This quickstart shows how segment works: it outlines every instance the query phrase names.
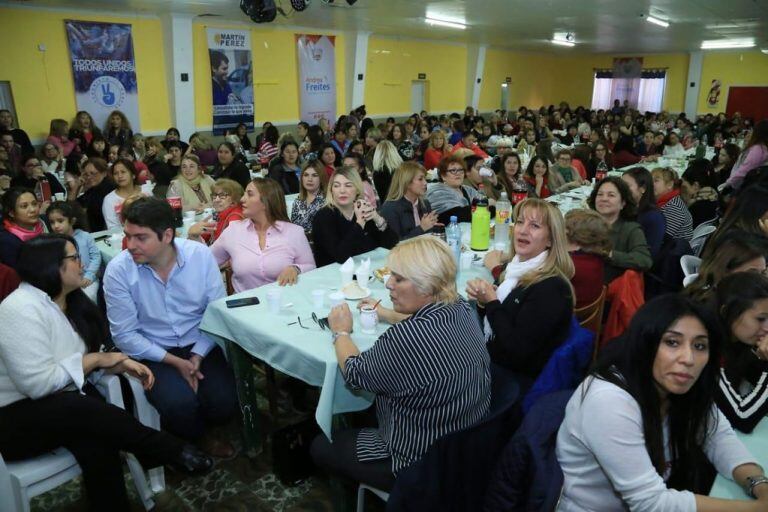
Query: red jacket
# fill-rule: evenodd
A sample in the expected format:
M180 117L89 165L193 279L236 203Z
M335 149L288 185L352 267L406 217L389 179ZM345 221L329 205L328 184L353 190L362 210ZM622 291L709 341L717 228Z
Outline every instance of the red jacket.
M449 153L443 151L439 151L433 148L429 147L425 152L424 157L424 165L425 169L430 170L436 168L438 168L439 164L443 157Z
M469 149L475 153L479 157L485 159L490 156L485 152L476 144L471 147L464 146L462 141L460 141L455 145L454 145L451 153L455 153L458 150L464 148Z
M20 285L20 280L14 269L4 264L0 263L0 302L14 291Z

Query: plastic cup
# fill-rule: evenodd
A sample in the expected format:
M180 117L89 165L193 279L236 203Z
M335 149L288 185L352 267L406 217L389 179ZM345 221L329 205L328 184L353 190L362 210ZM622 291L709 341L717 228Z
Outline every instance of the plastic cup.
M324 305L325 294L325 290L319 289L311 291L312 295L313 305L316 308L322 308Z
M472 262L473 258L473 254L469 252L465 252L467 253L462 253L460 259L460 264L461 270L469 270L471 267Z
M377 311L372 306L366 306L360 309L360 315L361 331L366 334L374 334L376 331L376 327L378 323L378 316Z
M272 289L267 291L266 296L269 309L270 313L275 314L279 314L281 307L282 290L278 289Z
M64 201L65 197L65 194L63 193L58 193L54 194L54 196L57 201Z

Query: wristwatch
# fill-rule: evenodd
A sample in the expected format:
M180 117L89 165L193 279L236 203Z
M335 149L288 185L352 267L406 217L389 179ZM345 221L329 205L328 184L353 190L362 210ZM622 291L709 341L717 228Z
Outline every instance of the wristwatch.
M339 331L337 332L332 332L332 340L335 345L336 342L338 337L343 336L349 336L350 334L349 332L343 331Z
M750 476L746 478L747 482L744 487L747 494L749 496L756 499L757 498L754 493L754 489L757 485L764 484L768 484L768 478L764 475L759 475L755 476Z

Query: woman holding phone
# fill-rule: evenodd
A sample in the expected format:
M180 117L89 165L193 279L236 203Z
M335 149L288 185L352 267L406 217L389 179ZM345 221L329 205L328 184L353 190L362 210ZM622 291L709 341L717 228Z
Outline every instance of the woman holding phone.
M350 257L370 251L378 247L393 248L399 240L397 233L389 227L387 222L363 197L363 186L359 173L354 168L343 167L334 172L330 178L326 198L327 204L317 212L313 221L313 234L316 263L318 267L335 262L342 263Z

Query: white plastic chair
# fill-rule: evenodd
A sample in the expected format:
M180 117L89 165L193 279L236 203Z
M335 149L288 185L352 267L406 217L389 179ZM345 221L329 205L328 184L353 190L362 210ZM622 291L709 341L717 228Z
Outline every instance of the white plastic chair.
M684 255L681 257L680 264L682 269L685 277L692 275L697 273L702 261L701 259L695 256L689 255Z
M20 461L5 462L0 453L0 512L30 512L30 499L57 487L71 480L81 474L81 470L72 453L62 447L40 456ZM136 458L129 454L127 460L130 471L143 505L147 511L155 507L151 491L143 469ZM119 379L113 375L104 375L95 385L109 404L124 408L124 404ZM153 469L150 473L150 481L154 475L157 481L157 470ZM164 486L164 473L160 467L160 481ZM152 428L159 428L159 415L157 421L158 427L148 424ZM142 389L141 399L146 403ZM139 398L134 401L138 404Z
M692 235L692 239L706 234L712 231L706 231L710 227L716 227L717 221L718 223L718 218L715 218L701 223L694 229Z
M690 285L692 283L698 278L698 274L692 274L685 277L684 276L683 282L683 286L686 287Z
M365 484L360 483L358 487L357 496L357 505L356 512L364 512L365 491L368 490L376 496L385 502L387 502L389 497L389 493Z
M712 225L702 227L701 225L696 227L696 231L698 231L698 234L695 233L690 242L691 249L692 249L695 256L699 256L707 239L716 229L716 227Z

